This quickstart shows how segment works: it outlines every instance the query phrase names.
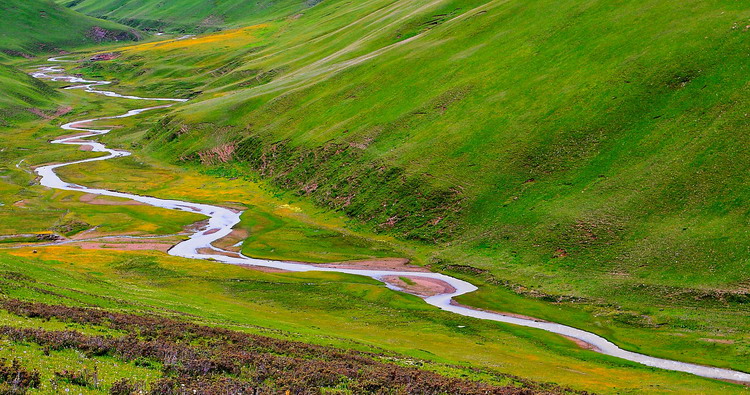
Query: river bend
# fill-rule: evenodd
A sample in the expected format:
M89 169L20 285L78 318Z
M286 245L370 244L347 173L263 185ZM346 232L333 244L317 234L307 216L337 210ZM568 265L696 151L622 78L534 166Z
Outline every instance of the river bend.
M65 81L75 85L64 89L82 89L88 92L116 98L166 102L167 104L132 110L120 115L75 121L61 126L65 131L82 132L74 136L52 140L54 144L89 146L91 151L106 154L94 158L37 167L35 171L40 177L41 185L51 188L129 199L156 207L198 213L208 217L208 224L171 248L168 253L175 256L194 259L213 260L229 264L269 267L293 272L326 271L365 276L381 281L391 289L405 291L384 281L384 277L397 276L422 277L440 280L451 285L455 291L422 298L425 302L440 309L464 316L506 323L539 329L573 338L588 344L597 352L653 367L689 373L710 378L750 383L750 374L743 372L664 359L624 350L601 336L576 328L548 321L521 318L494 312L477 310L454 303L452 298L477 290L473 284L444 274L406 271L369 270L330 268L308 264L274 261L251 258L243 255L231 256L216 254L206 254L199 251L213 250L219 253L227 252L213 246L212 243L228 235L240 221L241 212L218 206L145 196L89 187L65 182L54 171L59 168L71 165L111 159L131 155L127 151L111 149L99 142L81 139L107 134L112 129L94 129L83 127L86 123L101 120L131 117L151 110L170 107L186 99L152 98L124 95L96 88L111 84L107 81L92 81L77 77L64 75L64 69L54 66L42 66L31 76L54 81ZM51 62L62 61L51 57Z

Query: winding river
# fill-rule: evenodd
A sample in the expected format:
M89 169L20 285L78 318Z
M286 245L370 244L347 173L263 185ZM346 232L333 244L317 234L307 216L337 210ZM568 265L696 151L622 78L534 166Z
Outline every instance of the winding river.
M597 352L653 367L689 373L710 378L750 383L750 374L742 372L658 358L624 350L601 336L569 326L547 321L520 318L499 313L477 310L454 303L452 298L477 290L471 283L439 273L400 271L330 268L307 264L284 262L256 259L239 254L234 256L222 255L225 251L213 246L212 243L228 235L240 221L241 212L218 206L152 197L94 188L65 182L54 171L59 168L71 165L111 159L131 155L127 151L111 149L98 142L84 139L109 133L110 129L92 129L82 126L93 121L131 117L151 110L169 107L187 100L166 98L150 98L122 95L114 92L96 89L111 83L107 81L91 81L63 74L64 69L54 66L43 66L31 75L37 78L68 82L75 85L64 89L84 89L85 91L110 97L137 100L162 101L166 104L129 111L121 115L81 120L62 125L62 129L81 133L74 136L57 139L51 143L87 146L93 151L106 154L94 158L37 167L35 171L40 177L41 185L54 189L85 192L91 194L129 199L160 208L198 213L209 217L207 225L170 249L169 254L176 256L195 259L214 260L229 264L268 267L294 272L327 271L366 276L383 282L391 289L406 291L386 282L384 278L393 276L420 277L440 280L452 286L455 291L422 298L425 302L440 309L464 316L506 323L539 329L573 338L588 344ZM218 254L206 254L206 250L213 250ZM51 62L62 61L52 57Z

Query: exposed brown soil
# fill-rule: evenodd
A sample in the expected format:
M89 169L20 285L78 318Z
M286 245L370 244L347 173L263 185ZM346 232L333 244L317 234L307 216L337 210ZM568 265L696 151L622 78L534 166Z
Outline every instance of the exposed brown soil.
M230 251L235 252L239 252L242 248L239 246L234 246L239 242L244 240L249 236L249 232L243 229L233 229L232 232L223 238L214 242L213 245L219 248Z
M202 248L197 250L198 253L208 255L216 255L232 257L239 257L240 255L236 253L227 251L228 252L213 250L215 249L206 248Z
M699 339L706 342L725 344L734 344L734 342L733 340L725 339L720 339L704 338Z
M52 119L52 117L47 114L43 111L37 108L30 108L32 109L28 109L28 111L40 117L48 120Z
M65 139L83 136L91 134L88 132L78 132L80 133L71 134L58 137L56 138L59 139ZM85 140L80 140L83 141Z
M598 351L598 348L590 344L579 339L563 335L560 336L562 336L573 342L579 347L583 349L594 351Z
M69 125L75 128L86 128L86 124L91 123L89 122L82 121ZM88 132L84 132L86 133L80 133L83 134L88 134Z
M96 230L99 228L92 228L69 237L69 239L74 240L85 239L89 239L113 236L147 236L134 231L128 232L119 232L116 234L101 233ZM121 240L133 241L137 241L137 239L124 238Z
M289 273L289 271L278 268L261 266L245 266L249 269L262 272L273 273Z
M405 291L412 294L425 297L455 292L455 288L449 284L442 280L417 276L394 276L396 275L383 277L383 280L390 284L395 285L401 288ZM410 281L412 283L407 283L404 278Z
M45 119L50 120L54 119L62 115L64 115L72 111L72 107L66 106L62 106L58 108L53 112L47 112L37 108L28 109L30 112L40 117Z
M450 304L458 306L475 310L488 312L507 316L512 317L523 319L539 322L548 322L548 321L534 317L526 316L521 314L506 312L499 312L499 311L483 309L471 306L464 305L453 300Z
M140 242L122 242L120 243L111 241L105 242L90 241L92 242L86 242L74 243L82 249L109 249L130 251L139 250L154 250L164 252L168 251L174 244L169 243L147 242L138 243Z
M111 53L103 53L95 55L90 58L91 61L107 61L112 60L118 58L122 54L118 53L113 53L115 52Z
M205 219L188 225L183 228L185 232L189 233L193 233L201 231L203 229L208 226L209 220Z
M107 198L100 195L92 194L83 194L79 199L80 201L88 204L101 205L114 205L118 206L127 205L143 205L143 203L131 200L108 200Z
M336 262L327 264L320 264L319 266L323 267L347 269L361 269L384 270L402 271L425 272L429 272L428 268L409 264L410 260L405 258L382 258L380 259L360 260Z

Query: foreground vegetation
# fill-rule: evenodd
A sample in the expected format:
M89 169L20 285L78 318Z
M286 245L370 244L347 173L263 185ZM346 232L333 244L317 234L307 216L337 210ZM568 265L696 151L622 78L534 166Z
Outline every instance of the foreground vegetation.
M123 314L88 308L77 308L25 302L11 299L2 302L2 308L20 317L67 322L102 327L128 334L120 337L85 334L74 330L58 331L7 326L0 327L0 334L12 341L37 344L47 352L73 349L82 352L89 357L112 356L125 361L135 361L136 366L149 367L159 364L165 377L150 384L150 392L155 394L190 393L248 393L289 391L298 394L317 393L326 388L355 393L403 393L520 394L528 391L514 386L501 387L462 379L450 378L416 368L381 362L385 355L348 351L198 325L167 318ZM85 370L56 372L60 380L79 386L100 388L97 371L89 372ZM110 385L110 393L129 394L143 390L146 384L124 377ZM40 383L38 377L26 380L25 387L38 387ZM553 386L550 392L558 392Z
M370 280L344 275L313 273L302 275L262 272L213 263L167 257L159 253L94 250L63 246L18 250L0 253L1 289L17 315L0 314L4 342L0 356L17 358L28 371L39 370L45 386L57 377L58 385L85 391L86 386L64 381L56 372L98 373L100 388L90 388L90 392L103 391L124 377L133 383L145 382L148 386L194 366L192 358L173 358L166 365L159 359L170 354L135 355L141 346L131 342L125 350L113 347L128 339L163 341L172 340L200 347L202 342L188 335L193 322L230 328L234 336L245 338L240 332L352 350L375 356L376 361L416 367L449 377L462 378L494 385L556 391L554 386L542 385L513 376L532 377L538 380L571 383L574 387L600 391L624 390L693 392L697 388L707 392L741 392L741 387L686 375L645 368L576 348L572 342L549 334L455 316L425 306L419 299L387 290ZM238 374L227 373L227 377L243 380L252 377L253 368ZM215 359L210 361L242 365L242 358ZM183 339L170 339L160 331L186 334ZM133 322L143 322L150 333L143 334ZM225 340L212 335L214 347ZM78 308L46 307L61 303ZM43 303L30 305L12 299ZM200 331L219 332L200 326ZM295 343L302 350L310 347Z

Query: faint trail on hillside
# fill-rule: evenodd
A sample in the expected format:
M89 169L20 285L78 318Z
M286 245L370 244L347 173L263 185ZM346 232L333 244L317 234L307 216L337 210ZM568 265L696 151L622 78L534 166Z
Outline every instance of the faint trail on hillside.
M454 289L432 296L422 297L425 302L440 309L464 316L512 324L539 329L579 340L589 345L597 352L653 367L689 373L705 377L739 382L750 383L750 374L742 372L658 358L624 350L601 336L572 327L556 323L486 311L477 310L455 303L452 298L478 290L476 286L465 281L439 273L403 271L350 269L318 266L311 264L273 261L252 258L236 253L232 256L201 253L207 249L219 252L225 251L215 247L211 243L226 237L240 221L242 212L219 206L132 194L68 183L60 179L55 170L65 166L105 160L132 155L127 151L110 149L101 143L83 139L108 133L112 129L90 129L82 126L93 121L131 117L147 111L169 107L187 100L166 98L146 98L135 96L122 95L109 91L97 90L96 87L111 84L107 81L90 81L76 77L49 73L62 73L63 69L52 66L41 66L33 77L80 84L64 89L80 89L109 97L151 101L165 101L174 103L128 111L121 115L95 118L71 122L61 126L63 130L84 132L88 134L59 138L51 143L85 146L90 147L92 152L106 153L102 156L65 163L37 167L35 171L40 177L40 184L52 188L129 199L157 207L201 214L209 217L207 225L191 234L187 240L178 243L169 250L170 255L187 258L218 261L229 264L259 266L279 269L295 272L322 271L366 276L382 282L389 288L405 292L409 291L387 283L386 278L396 276L439 280L450 285Z
M444 0L434 0L415 9L411 10L382 26L370 31L365 35L344 47L322 58L271 81L266 84L251 88L241 94L244 100L271 93L282 91L286 93L306 88L319 82L327 75L337 73L379 56L387 52L417 40L428 34L430 30L424 31L412 37L387 45L365 54L360 55L354 58L335 62L336 60L363 47L363 44L372 39L377 38L377 34L403 23L419 13L441 4ZM340 28L335 31L313 39L312 42L337 34L358 25L365 24L364 29L369 26L393 17L393 11L406 7L398 4L392 8L385 7L377 10L366 17L371 18L376 15L378 19L372 20L362 19ZM445 21L442 25L449 25L475 15L480 12L496 7L507 2L507 0L492 0ZM310 43L301 43L288 48L258 57L257 59L271 57L280 53Z

